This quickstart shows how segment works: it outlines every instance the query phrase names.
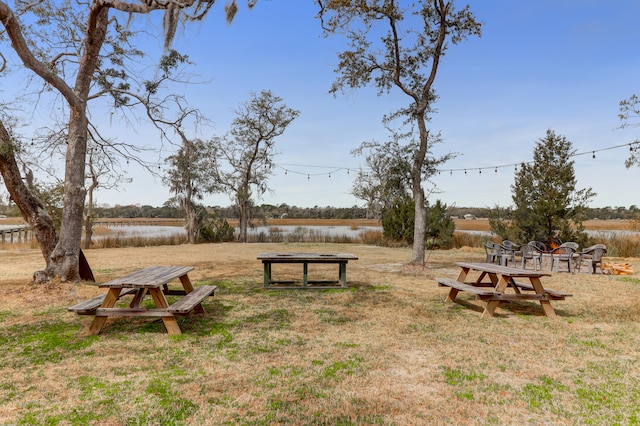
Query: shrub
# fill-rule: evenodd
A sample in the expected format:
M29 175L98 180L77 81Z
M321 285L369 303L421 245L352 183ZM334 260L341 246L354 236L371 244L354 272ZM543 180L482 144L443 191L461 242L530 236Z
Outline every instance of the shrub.
M451 248L453 240L455 228L455 223L448 213L446 205L437 200L435 204L427 209L426 226L427 246L433 249L434 248L442 249Z
M414 213L415 207L412 198L404 196L396 199L391 208L384 211L382 217L383 236L387 239L397 241L405 241L409 244L413 244Z
M200 239L201 242L218 242L233 241L235 231L233 227L224 219L215 216L204 219L201 223L199 231Z
M408 196L404 196L397 199L391 208L385 211L382 218L383 234L385 238L394 241L405 241L409 244L413 244L414 220L414 216L415 208L413 200ZM441 248L449 248L452 246L455 227L455 223L448 213L446 205L437 200L433 206L427 206L427 210L425 232L425 245L432 249Z

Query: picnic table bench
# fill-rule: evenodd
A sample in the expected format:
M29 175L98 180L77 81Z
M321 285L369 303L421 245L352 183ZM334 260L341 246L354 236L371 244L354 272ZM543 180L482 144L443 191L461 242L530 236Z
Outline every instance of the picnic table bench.
M324 253L259 253L257 259L262 261L264 269L264 275L263 288L278 289L341 288L347 288L346 267L349 260L357 260L358 257L349 253L328 254ZM273 263L282 264L303 264L302 281L292 280L277 280L273 279L272 270ZM338 280L310 280L308 276L308 264L338 264ZM284 286L279 284L290 284Z
M101 306L107 294L98 295L90 299L81 302L68 308L68 310L74 312L79 315L95 315L97 308ZM129 288L121 291L119 297L129 294L134 293L138 290L133 288Z
M485 299L492 296L497 295L497 293L482 286L477 286L468 284L449 278L436 278L436 280L440 286L445 286L450 287L458 291L464 291L472 293L477 295L481 299ZM455 295L447 297L451 300L455 299Z
M161 318L169 334L180 334L181 331L175 317L179 315L189 315L192 311L196 313L205 313L201 303L205 298L214 294L217 286L201 286L194 288L187 274L195 268L187 266L152 266L99 285L99 287L108 288L108 293L83 301L67 309L80 315L94 315L95 317L86 334L93 335L99 334L108 317L131 317L136 316ZM122 308L115 307L116 302L123 296L134 294L128 307ZM145 308L140 305L147 294L151 296L156 308ZM167 284L174 279L179 279L182 285L182 289L170 289ZM169 306L166 295L183 296L173 304Z
M551 300L563 300L573 294L545 288L539 278L552 275L549 271L534 271L487 263L455 262L461 269L457 279L445 278L435 278L440 286L445 286L451 288L445 300L454 301L460 290L475 294L485 305L483 315L493 316L496 308L503 301L517 301L530 300L539 301L546 316L552 317L556 315L554 310L550 303ZM480 272L475 280L467 280L471 271ZM531 284L516 282L515 278L528 278ZM506 293L507 288L513 289L513 293ZM488 277L489 281L484 280Z

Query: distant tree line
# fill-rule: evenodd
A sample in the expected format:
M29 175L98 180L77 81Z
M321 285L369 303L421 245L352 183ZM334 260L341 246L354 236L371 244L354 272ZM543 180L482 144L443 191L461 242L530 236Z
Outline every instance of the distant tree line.
M609 206L593 208L586 208L583 213L586 220L591 220L595 219L600 220L635 220L640 218L640 206L632 205L629 207L619 206L613 207ZM477 218L489 218L492 208L488 207L450 207L450 211L452 216L462 219L467 214L473 215Z
M275 205L263 204L259 206L253 206L252 216L257 222L271 218L314 219L363 219L367 217L367 208L355 206L349 207L337 207L327 206L301 207L285 204ZM148 205L122 205L95 207L95 218L184 218L184 214L179 207L167 204L160 207ZM640 218L640 207L632 205L628 207L621 206L611 207L586 208L584 212L586 219L614 220L619 219L634 220ZM489 218L491 207L464 207L448 206L450 216L462 219L467 215L471 215L477 218ZM228 219L237 219L238 215L237 207L208 206L207 209L221 218ZM10 217L19 217L20 213L17 207L13 204L0 203L0 214Z

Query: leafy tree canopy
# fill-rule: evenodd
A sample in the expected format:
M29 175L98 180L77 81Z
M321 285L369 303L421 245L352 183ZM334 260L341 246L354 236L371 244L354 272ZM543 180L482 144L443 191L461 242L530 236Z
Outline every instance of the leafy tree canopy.
M640 127L640 97L635 94L620 102L620 109L619 118L623 123L621 127L623 128L632 127ZM628 168L635 166L640 166L640 156L638 150L640 147L640 139L636 139L631 145L632 149L628 158L625 162L625 166Z

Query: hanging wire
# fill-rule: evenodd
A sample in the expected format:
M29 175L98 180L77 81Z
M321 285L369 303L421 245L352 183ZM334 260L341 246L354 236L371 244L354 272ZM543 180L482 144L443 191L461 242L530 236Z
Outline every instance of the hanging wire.
M301 175L306 176L310 179L311 176L326 176L331 177L331 175L346 169L347 175L351 169L344 167L320 166L315 165L293 164L275 164L274 162L273 166L284 170L285 176L289 173ZM326 172L310 173L307 171L297 171L291 167L304 168L331 169Z
M329 176L345 170L348 176L351 171L357 172L363 168L356 168L332 166L327 166L303 164L275 164L274 162L273 166L283 170L285 175L291 173L306 176L309 181L311 176ZM632 142L603 148L595 150L581 152L570 155L570 158L584 155L591 154L593 159L596 159L596 153L616 149L623 147L628 147L630 152L640 149L640 140ZM523 164L528 165L533 164L533 160L528 162L522 162L484 166L478 168L479 174L482 174L482 169L494 169L495 174L498 174L498 169L514 167L514 173L518 173L518 164ZM454 172L463 171L466 176L468 168L450 168L448 173L452 176ZM307 169L317 169L324 170L316 173L310 173ZM438 174L445 170L437 169ZM295 169L306 169L304 172Z
M570 156L570 158L584 155L591 154L594 159L596 158L596 153L610 150L617 149L624 147L629 147L629 150L632 152L637 149L640 149L640 140L638 141L612 146L595 150L587 151L576 153ZM533 160L528 162L520 162L508 164L504 164L481 167L479 169L493 168L497 174L498 169L510 167L514 167L514 171L517 173L519 164L524 164L528 165L533 164ZM449 169L451 174L458 171L464 171L466 175L467 168L452 168L454 169Z

